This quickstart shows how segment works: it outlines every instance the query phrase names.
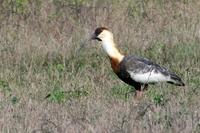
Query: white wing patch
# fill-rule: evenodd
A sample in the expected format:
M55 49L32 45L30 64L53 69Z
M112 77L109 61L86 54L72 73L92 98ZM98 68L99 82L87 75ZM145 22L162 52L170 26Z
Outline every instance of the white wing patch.
M129 71L130 74L132 79L136 81L136 82L145 83L143 84L148 83L155 83L159 82L168 81L170 80L170 76L166 76L159 72L155 72L155 70L152 70L152 71L145 73L136 73Z

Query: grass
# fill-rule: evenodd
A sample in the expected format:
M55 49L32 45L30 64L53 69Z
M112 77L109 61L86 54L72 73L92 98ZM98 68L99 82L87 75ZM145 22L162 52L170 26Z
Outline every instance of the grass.
M109 94L111 95L107 95L110 97L113 96L118 99L120 99L124 101L125 101L129 100L131 96L134 97L132 96L134 95L130 95L135 92L135 89L129 86L125 85L120 85L122 86L116 85L118 86L113 86L113 88L111 88L111 90Z
M126 1L117 0L105 1L72 0L68 1L64 0L43 1L39 0L31 1L24 0L10 1L4 0L0 6L0 91L0 132L30 132L34 133L41 132L139 132L153 132L157 133L164 132L194 132L196 133L200 131L199 119L200 78L200 56L199 33L200 25L199 0L190 1L186 0L180 1L165 1L161 0L147 1L130 0ZM134 98L134 89L120 81L112 71L109 60L98 42L92 41L86 41L97 26L105 26L112 30L116 42L121 50L129 54L133 54L145 57L166 67L177 73L186 83L186 87L179 87L168 84L164 84L150 85L143 98L137 104ZM79 49L84 42L86 46L80 50Z

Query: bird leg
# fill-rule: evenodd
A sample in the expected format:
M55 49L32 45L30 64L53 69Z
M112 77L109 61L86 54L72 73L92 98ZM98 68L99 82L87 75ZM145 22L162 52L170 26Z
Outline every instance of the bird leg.
M142 97L143 93L143 89L142 91L141 86L142 85L138 84L135 86L136 91L135 94L135 99L138 100Z
M139 99L142 98L144 91L147 90L148 86L148 83L147 85L146 83L142 89L141 85L139 85L135 86L136 91L135 94L135 99Z
M135 97L138 101L140 98L142 98L143 94L143 91L141 90L136 90Z
M144 86L142 90L144 91L147 90L148 86L148 84L144 84Z

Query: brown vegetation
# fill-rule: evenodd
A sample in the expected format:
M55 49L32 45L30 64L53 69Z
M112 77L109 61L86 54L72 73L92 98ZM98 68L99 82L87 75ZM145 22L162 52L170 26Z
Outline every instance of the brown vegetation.
M96 0L92 1L86 0L10 0L2 0L0 7L0 123L0 132L48 133L79 132L150 132L154 133L167 132L200 132L200 104L199 100L200 96L200 43L200 1L196 0L129 0L125 1L121 0ZM148 58L171 69L180 75L186 83L186 87L177 87L167 84L159 84L154 86L150 86L142 100L137 103L133 99L134 91L132 87L126 85L117 78L112 71L107 57L97 42L86 41L98 26L105 26L112 30L115 41L124 52L141 56ZM80 46L84 43L85 47L79 51Z

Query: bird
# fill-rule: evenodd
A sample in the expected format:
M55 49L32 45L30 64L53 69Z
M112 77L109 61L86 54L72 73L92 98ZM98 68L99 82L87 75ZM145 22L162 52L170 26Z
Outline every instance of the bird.
M165 82L176 85L177 86L185 86L185 85L181 78L176 74L168 69L157 64L153 62L146 58L141 57L134 55L126 55L120 52L113 38L113 34L108 28L104 27L98 27L92 35L90 39L100 41L102 46L104 50L107 54L110 60L111 65L112 69L117 76L124 82L129 85L134 87L136 91L135 94L136 98L141 98L143 94L144 90L146 90L147 89L149 84L155 84L161 82Z

